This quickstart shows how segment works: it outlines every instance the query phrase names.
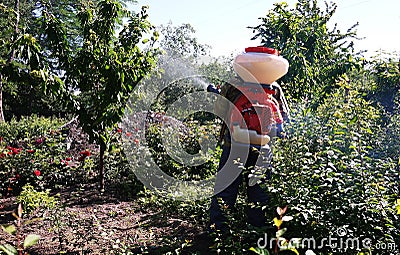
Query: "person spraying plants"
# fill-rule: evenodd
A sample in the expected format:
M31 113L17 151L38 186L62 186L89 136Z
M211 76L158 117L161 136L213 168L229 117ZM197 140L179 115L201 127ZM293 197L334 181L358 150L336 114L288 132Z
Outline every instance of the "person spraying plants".
M208 86L207 91L221 94L226 100L217 100L215 107L216 114L224 117L225 122L221 130L220 138L222 143L222 152L217 175L216 182L210 208L210 229L225 231L229 228L224 211L234 207L240 186L244 177L247 190L248 201L257 205L247 209L248 224L258 227L266 226L266 221L261 206L266 205L269 200L266 191L260 186L268 178L272 155L270 145L271 137L276 136L283 138L285 134L283 124L289 117L289 113L286 101L281 88L276 81L288 72L289 62L278 54L277 50L260 46L246 48L244 53L237 56L232 64L238 77L224 84L219 91L212 84Z

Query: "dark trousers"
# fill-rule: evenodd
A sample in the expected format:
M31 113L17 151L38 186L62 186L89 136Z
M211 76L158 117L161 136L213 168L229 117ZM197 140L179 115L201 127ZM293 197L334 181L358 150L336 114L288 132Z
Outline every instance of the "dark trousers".
M245 178L248 202L260 205L266 205L268 201L267 192L259 185L269 177L270 171L269 171L271 159L271 151L269 147L263 147L249 146L249 152L248 157L244 165L247 174L243 174L243 170L230 185L212 197L210 209L210 224L216 228L214 229L225 231L228 227L226 222L227 220L221 207L222 205L227 206L228 211L234 207L238 194L240 185L243 181L243 178ZM247 211L248 223L257 227L261 227L266 225L266 221L264 213L258 205L256 208L248 208ZM221 157L218 171L226 164L231 150L231 146L224 146ZM250 181L248 174L252 169L256 169L261 168L263 172L261 177L255 179L257 181ZM231 164L230 168L240 166ZM223 200L222 204L218 201Z

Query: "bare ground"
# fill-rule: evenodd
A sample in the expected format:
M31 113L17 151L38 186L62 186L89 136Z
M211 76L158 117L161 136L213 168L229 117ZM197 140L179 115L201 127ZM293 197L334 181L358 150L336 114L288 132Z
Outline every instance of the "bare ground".
M71 189L60 192L60 200L64 206L55 211L37 212L31 219L39 215L43 217L23 227L23 235L31 233L41 235L39 242L28 250L30 255L43 254L53 255L58 254L165 254L169 252L173 254L212 254L209 250L210 242L203 226L182 217L164 214L162 208L158 209L145 206L137 199L126 201L115 196L118 190L110 191L106 194L101 194L94 188L87 188L83 189ZM14 223L15 218L11 215L16 209L15 197L0 199L0 224L5 225ZM16 238L0 230L0 244L15 244ZM26 223L29 219L25 219Z

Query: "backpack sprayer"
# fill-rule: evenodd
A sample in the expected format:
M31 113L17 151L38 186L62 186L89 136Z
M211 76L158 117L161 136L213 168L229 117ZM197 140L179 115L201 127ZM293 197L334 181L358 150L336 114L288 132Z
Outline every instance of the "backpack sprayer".
M271 140L269 134L274 124L276 124L278 129L283 130L282 126L283 118L277 100L273 97L275 90L279 86L275 81L287 73L289 65L288 61L281 56L277 50L270 48L258 46L260 47L249 47L245 49L245 52L237 56L233 63L234 70L243 81L241 84L234 86L242 92L232 101L238 110L230 112L230 127L232 132L231 136L234 141L240 143L247 143L263 146ZM216 92L218 91L210 85L207 91Z

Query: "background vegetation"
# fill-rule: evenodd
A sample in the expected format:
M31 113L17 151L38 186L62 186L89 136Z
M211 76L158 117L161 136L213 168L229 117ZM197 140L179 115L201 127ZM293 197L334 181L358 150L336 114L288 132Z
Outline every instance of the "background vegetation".
M292 112L287 128L288 138L274 140L274 168L271 180L264 185L270 194L270 206L263 209L270 220L268 228L256 229L248 225L245 220L246 198L244 190L239 196L236 210L226 211L231 229L228 234L213 233L210 238L198 234L207 230L209 201L181 202L155 196L136 179L122 149L122 138L133 135L119 126L129 96L137 84L154 70L161 74L156 65L157 59L164 50L174 58L182 58L216 84L233 76L232 56L201 62L199 57L208 55L209 46L198 43L194 29L189 23L176 26L169 24L156 28L149 23L145 7L136 13L126 9L125 2L117 0L85 1L78 0L50 1L7 0L0 3L0 179L1 209L5 209L8 199L14 198L15 220L5 217L1 222L7 236L0 244L0 254L22 254L25 250L37 255L45 251L34 248L39 236L24 233L24 224L42 222L51 227L36 228L46 243L49 232L56 239L57 253L78 254L246 254L397 254L400 242L400 194L399 187L400 155L400 66L398 52L381 52L371 59L364 59L361 52L355 52L353 46L357 38L356 24L343 33L326 26L337 9L334 2L321 9L317 0L299 0L295 8L291 10L286 3L277 3L253 29L255 38L260 38L265 46L278 48L291 64L289 73L280 80L289 101ZM149 244L140 240L106 238L118 232L117 228L109 229L96 211L87 211L88 218L82 217L84 209L74 212L69 200L83 203L85 194L93 194L93 190L99 190L94 197L109 197L111 192L117 197L116 204L129 200L131 209L157 212L157 219L181 220L190 223L189 229L201 229L195 236L175 235L161 236L158 243ZM153 119L146 136L154 158L164 171L180 179L203 179L213 175L219 160L219 147L204 166L184 167L167 156L160 137L160 123ZM304 247L277 247L274 237L284 237L288 240L314 237L317 241L329 236L371 239L371 248L339 249L328 245L310 252ZM183 126L182 143L189 153L197 153L199 146L197 140L200 134L218 135L220 121L205 114L198 114L177 125ZM199 88L186 89L178 82L162 93L154 110L161 114L170 101ZM258 248L256 242L267 233L276 247ZM116 211L110 211L108 217L118 222ZM149 231L139 220L136 227ZM99 241L110 245L99 247ZM200 237L203 245L195 245Z

